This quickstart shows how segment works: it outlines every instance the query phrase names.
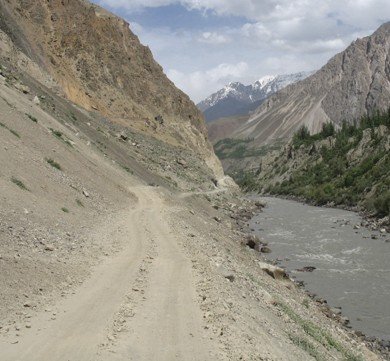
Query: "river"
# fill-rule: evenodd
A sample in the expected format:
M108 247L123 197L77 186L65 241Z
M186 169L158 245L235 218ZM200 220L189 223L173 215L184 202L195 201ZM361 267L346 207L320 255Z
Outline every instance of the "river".
M390 341L390 251L389 234L382 234L378 231L372 231L365 228L354 229L354 225L360 225L362 219L357 213L342 210L309 206L293 201L274 198L260 198L267 202L267 207L250 221L250 226L259 237L267 241L273 252L266 257L271 260L279 260L281 266L285 267L292 276L305 283L305 289L325 299L331 307L341 307L343 315L349 318L351 327L368 335ZM308 266L317 267L313 272L300 272L296 270ZM372 239L372 235L376 235L377 239Z

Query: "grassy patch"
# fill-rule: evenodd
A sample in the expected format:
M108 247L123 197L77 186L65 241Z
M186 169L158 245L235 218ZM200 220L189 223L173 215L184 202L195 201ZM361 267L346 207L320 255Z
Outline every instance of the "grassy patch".
M290 334L289 333L289 337L294 344L305 351L306 352L316 360L319 361L325 361L325 359L319 352L314 344L313 344L308 340L306 338Z
M67 139L66 138L62 132L54 129L50 128L51 133L56 137L61 140L66 144L71 147L73 147L73 144Z
M53 167L61 171L62 169L59 163L55 162L53 159L49 158L50 159L46 159L47 163L51 165Z
M10 132L15 136L18 138L20 138L19 132L18 134L15 130L11 129L5 125L6 124L0 122L0 127L1 127L8 130Z
M53 135L57 137L58 138L62 138L63 134L61 131L55 130L51 128L50 129Z
M14 177L11 178L12 183L13 183L19 187L20 189L24 190L28 190L28 189L22 181Z
M39 123L38 122L37 118L27 113L26 114L26 115L29 119L35 123Z
M67 208L64 207L60 209L65 213L69 213L69 210Z
M229 158L238 159L249 157L259 156L264 156L270 152L281 148L282 143L281 141L277 141L271 145L262 146L258 148L251 147L251 143L253 142L253 138L241 139L233 139L228 138L218 141L214 146L215 152L219 159L225 159Z
M128 173L133 175L134 173L129 167L122 165L120 165L122 169L123 169Z
M71 112L70 111L69 116L73 123L77 122L78 120L76 116Z
M362 357L355 354L349 350L346 350L344 346L334 338L334 337L312 322L303 318L287 305L281 302L278 302L278 306L280 310L284 312L288 317L301 327L306 334L311 337L318 342L328 349L332 348L336 350L342 354L344 359L350 361L363 361Z
M84 207L84 205L81 200L77 199L76 198L76 202L78 206L83 207Z

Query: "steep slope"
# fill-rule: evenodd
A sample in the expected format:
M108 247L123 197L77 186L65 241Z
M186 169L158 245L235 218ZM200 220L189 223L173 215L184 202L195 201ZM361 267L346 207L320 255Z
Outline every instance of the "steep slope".
M210 141L214 144L222 139L228 138L239 128L248 120L248 116L234 116L226 118L222 118L206 123L207 131L208 129L208 134Z
M378 347L378 340L367 342L344 327L340 316L332 314L328 308L311 299L289 279L275 279L263 270L272 267L258 260L264 256L245 246L248 236L245 225L254 212L262 207L211 183L214 175L204 160L204 153L196 151L205 142L194 133L199 142L196 148L181 146L170 131L175 118L159 118L155 127L140 129L125 116L119 123L113 112L105 116L80 100L76 103L65 96L66 87L57 80L56 69L49 73L44 62L46 57L34 56L33 44L15 27L0 33L0 361L104 360L217 361L266 359L311 361L314 355L326 359L363 359L375 361L389 358L369 350ZM30 1L23 1L17 11L23 13ZM12 19L9 14L2 13L3 25ZM64 6L74 5L74 1L61 0ZM95 84L104 88L108 85L103 80ZM177 128L186 121L177 117ZM89 99L99 99L98 92ZM60 3L48 1L47 6ZM153 106L145 103L145 110Z
M301 72L299 73L273 76L271 75L264 77L252 84L247 86L238 82L234 83L230 83L222 89L208 97L197 105L199 109L203 112L206 120L208 122L225 117L248 115L250 111L254 110L268 97L288 85L302 80L311 74L311 72Z
M376 110L385 110L390 102L390 23L385 23L372 35L355 41L344 51L336 55L320 70L303 81L285 88L265 101L241 128L235 133L235 137L245 138L249 137L254 138L255 144L259 145L274 141L275 139L291 137L294 132L300 125L305 124L312 133L320 132L322 123L330 121L340 124L343 120L352 121Z
M205 160L218 176L222 175L221 169L207 140L206 130L201 114L187 96L175 87L164 74L161 67L155 62L149 49L142 46L125 21L85 0L54 0L49 2L42 0L21 0L9 2L5 0L0 0L0 27L28 57L34 61L54 79L68 99L88 110L97 111L116 123L138 129L171 144L188 147L201 154Z
M304 132L297 133L291 141L279 151L263 156L257 163L253 163L254 168L250 171L245 172L238 170L237 177L243 186L250 189L282 195L294 196L321 205L326 204L353 207L367 210L372 214L382 218L388 217L382 221L389 224L390 205L390 110L384 114L362 119L359 126L343 124L342 128L337 131L328 125L319 133L311 136Z

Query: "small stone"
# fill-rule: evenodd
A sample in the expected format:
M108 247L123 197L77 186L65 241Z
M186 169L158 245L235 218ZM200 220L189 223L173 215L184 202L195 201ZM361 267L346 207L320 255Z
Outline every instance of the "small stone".
M55 249L53 245L49 244L45 246L45 250L48 251L54 251Z
M386 234L386 230L387 229L384 228L380 229L380 233L384 234L385 232Z
M90 197L89 193L85 190L82 191L82 192L85 197L88 198Z
M187 162L182 159L177 159L176 161L177 163L185 168L186 168L188 167Z
M38 96L35 96L33 100L33 103L37 105L41 104L40 103L40 100Z
M30 329L32 327L30 323L28 323L24 326L28 329Z
M267 254L272 252L272 251L269 247L265 246L263 246L260 251L262 252L260 253L265 253Z

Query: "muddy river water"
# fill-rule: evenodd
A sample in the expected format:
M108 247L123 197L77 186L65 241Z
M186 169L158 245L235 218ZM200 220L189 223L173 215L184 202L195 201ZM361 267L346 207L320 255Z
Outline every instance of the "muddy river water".
M260 198L266 201L267 205L263 212L252 219L250 225L258 236L268 242L272 252L267 258L271 260L280 260L280 265L286 268L293 277L304 282L307 290L325 299L331 307L341 307L343 315L349 318L351 326L369 336L373 336L390 341L390 235L362 228L354 229L362 220L358 214L342 210L309 206L293 201L274 198ZM317 267L313 272L302 272L296 271L308 266Z

